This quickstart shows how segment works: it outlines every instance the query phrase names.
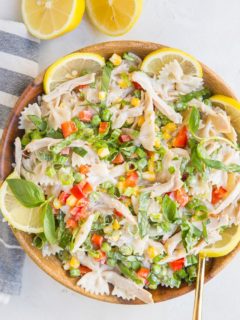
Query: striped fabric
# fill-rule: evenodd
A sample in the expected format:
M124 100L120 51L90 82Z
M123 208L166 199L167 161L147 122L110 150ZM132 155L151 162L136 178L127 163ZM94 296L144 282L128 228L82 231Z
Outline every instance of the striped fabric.
M24 24L12 21L0 20L0 136L2 136L3 129L10 112L18 98L25 88L38 73L38 63L39 41L28 34ZM10 295L16 295L20 294L21 284L22 268L24 260L24 254L8 226L0 216L0 303L8 303Z
M35 78L38 73L38 63L39 41L28 34L24 24L12 21L0 20L0 137L1 137L5 122L9 114L17 99L32 79Z

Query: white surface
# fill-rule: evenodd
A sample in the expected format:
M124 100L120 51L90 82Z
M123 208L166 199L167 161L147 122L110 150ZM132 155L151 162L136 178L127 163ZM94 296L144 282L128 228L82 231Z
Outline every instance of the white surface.
M239 39L240 29L240 0L145 0L142 16L132 31L121 39L136 39L153 41L180 48L194 55L222 76L240 97L240 43ZM155 320L159 319L178 320L187 320L192 318L193 297L192 293L174 300L150 306L134 306L112 305L92 300L69 291L43 273L28 257L25 263L23 275L23 287L21 296L12 298L9 304L5 306L0 306L0 319L37 320L73 319L92 320L120 320L125 319L130 320ZM240 286L240 275L239 271L240 255L238 255L230 265L216 278L206 285L204 295L204 319L219 320L240 320L239 296ZM41 68L45 67L59 57L85 45L113 39L97 32L89 23L86 16L80 26L71 33L52 41L42 43L40 55ZM0 0L0 18L21 20L20 11L20 0Z

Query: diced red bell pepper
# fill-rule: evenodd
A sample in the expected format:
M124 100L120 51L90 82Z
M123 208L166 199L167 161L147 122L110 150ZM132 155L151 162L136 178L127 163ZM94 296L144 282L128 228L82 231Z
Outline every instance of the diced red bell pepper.
M128 172L127 175L125 182L125 185L128 187L135 187L137 185L138 179L138 173L135 171L130 171L132 172Z
M75 229L78 225L77 221L75 219L71 218L69 218L66 223L66 227L70 229Z
M79 171L81 174L85 174L89 173L90 168L89 167L88 165L80 165L79 170Z
M91 122L93 115L91 111L87 110L83 110L79 112L79 119L84 122Z
M187 131L187 127L185 126L183 126L179 131L176 136L173 140L172 144L174 148L175 147L182 148L186 147L188 140Z
M89 193L93 192L93 188L91 184L88 182L86 182L83 187L82 190L83 194L86 195L91 194Z
M89 203L89 199L85 197L86 198L83 198L78 200L76 206L81 207L86 207Z
M212 194L212 198L211 202L214 206L217 203L226 195L227 191L226 189L221 186L222 187L216 188L218 187L213 187Z
M63 193L62 191L58 198L61 204L63 205L67 204L66 203L67 198L71 195L68 193L63 191Z
M81 89L86 88L90 85L87 84L83 84L81 85L77 85L79 86L75 87L75 91L77 89Z
M139 90L143 90L142 86L138 83L134 81L132 82L135 88L135 89Z
M119 210L114 209L114 214L119 217L123 217L123 216L122 212L118 211Z
M76 221L80 221L78 220L83 219L87 218L88 214L86 211L86 207L75 207L73 208L72 208L70 212L73 217L73 219Z
M183 207L187 204L189 200L189 196L188 195L184 189L185 188L180 188L182 189L175 190L174 193L174 197L177 202L178 202L181 207Z
M85 266L81 265L79 266L80 274L83 275L87 273L93 271L91 269Z
M170 268L174 271L176 271L181 270L184 266L185 259L184 258L180 258L182 259L179 259L169 263Z
M123 155L120 153L118 153L114 159L112 161L113 164L120 164L124 163L125 160L124 159Z
M81 199L85 197L85 196L82 190L82 184L80 183L75 185L71 188L71 190L70 191L73 196L78 199Z
M132 139L129 135L125 134L121 135L120 134L119 140L122 144L123 143L131 141Z
M98 234L94 233L91 238L91 241L94 246L98 248L100 248L103 242L103 236L102 236Z
M145 279L147 279L148 276L150 272L151 271L147 268L141 267L137 272L138 277Z
M94 258L95 260L103 264L106 262L107 257L106 253L100 250L99 253L100 256L98 258Z
M64 138L65 138L74 133L78 131L76 124L72 121L67 121L61 124L61 128L63 133Z
M106 133L109 127L109 122L100 122L99 127L99 133L102 134Z

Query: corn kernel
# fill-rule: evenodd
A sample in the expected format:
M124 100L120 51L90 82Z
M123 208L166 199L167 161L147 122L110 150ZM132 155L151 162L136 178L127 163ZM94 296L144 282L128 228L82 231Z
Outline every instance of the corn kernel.
M154 165L154 160L150 159L148 162L148 171L152 173L154 173L155 166Z
M73 257L71 258L69 263L70 267L75 268L73 269L77 269L80 265L80 262L78 260L75 256L71 256Z
M123 192L125 188L125 184L124 181L119 181L117 184L117 188L118 188L120 193L124 193Z
M164 132L163 134L163 138L164 140L168 140L172 137L171 136L168 132Z
M121 64L122 60L121 56L118 56L120 55L114 53L109 60L110 61L112 62L114 66L119 66Z
M176 128L177 128L175 123L169 123L160 129L164 132L170 133L176 130Z
M110 153L108 148L99 148L97 152L99 157L102 158L103 158L109 155Z
M155 173L147 171L148 172L143 172L142 174L142 178L145 180L147 180L151 182L155 181L156 180L156 176Z
M72 195L71 195L67 198L66 202L66 206L67 205L71 207L74 207L76 204L78 200L77 199L77 198Z
M139 188L138 187L134 187L133 195L137 197L139 194Z
M157 148L157 149L161 147L161 143L160 138L156 138L154 144L155 148Z
M149 246L147 250L147 253L150 259L153 259L157 254L157 249L156 251L155 247L151 246Z
M131 105L135 107L138 107L140 104L140 99L139 99L135 97L134 96L131 100Z
M98 96L99 100L104 101L106 97L106 92L104 91L100 91L98 94Z
M140 116L138 119L138 126L141 127L145 120L144 116Z
M55 198L53 201L53 207L56 209L60 209L62 205L61 204L61 203L58 198Z
M124 80L120 80L118 83L118 84L121 89L125 89L129 87L129 83L128 82Z
M112 226L114 230L119 230L121 226L120 225L118 221L118 220L115 219L113 222Z

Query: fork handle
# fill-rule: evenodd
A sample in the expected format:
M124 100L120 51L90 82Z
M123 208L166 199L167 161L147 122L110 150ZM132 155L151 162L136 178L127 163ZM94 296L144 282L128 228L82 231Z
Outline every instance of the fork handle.
M203 289L204 285L205 267L205 258L199 255L198 270L197 278L196 282L195 299L194 303L193 320L201 320L202 316L202 305Z

